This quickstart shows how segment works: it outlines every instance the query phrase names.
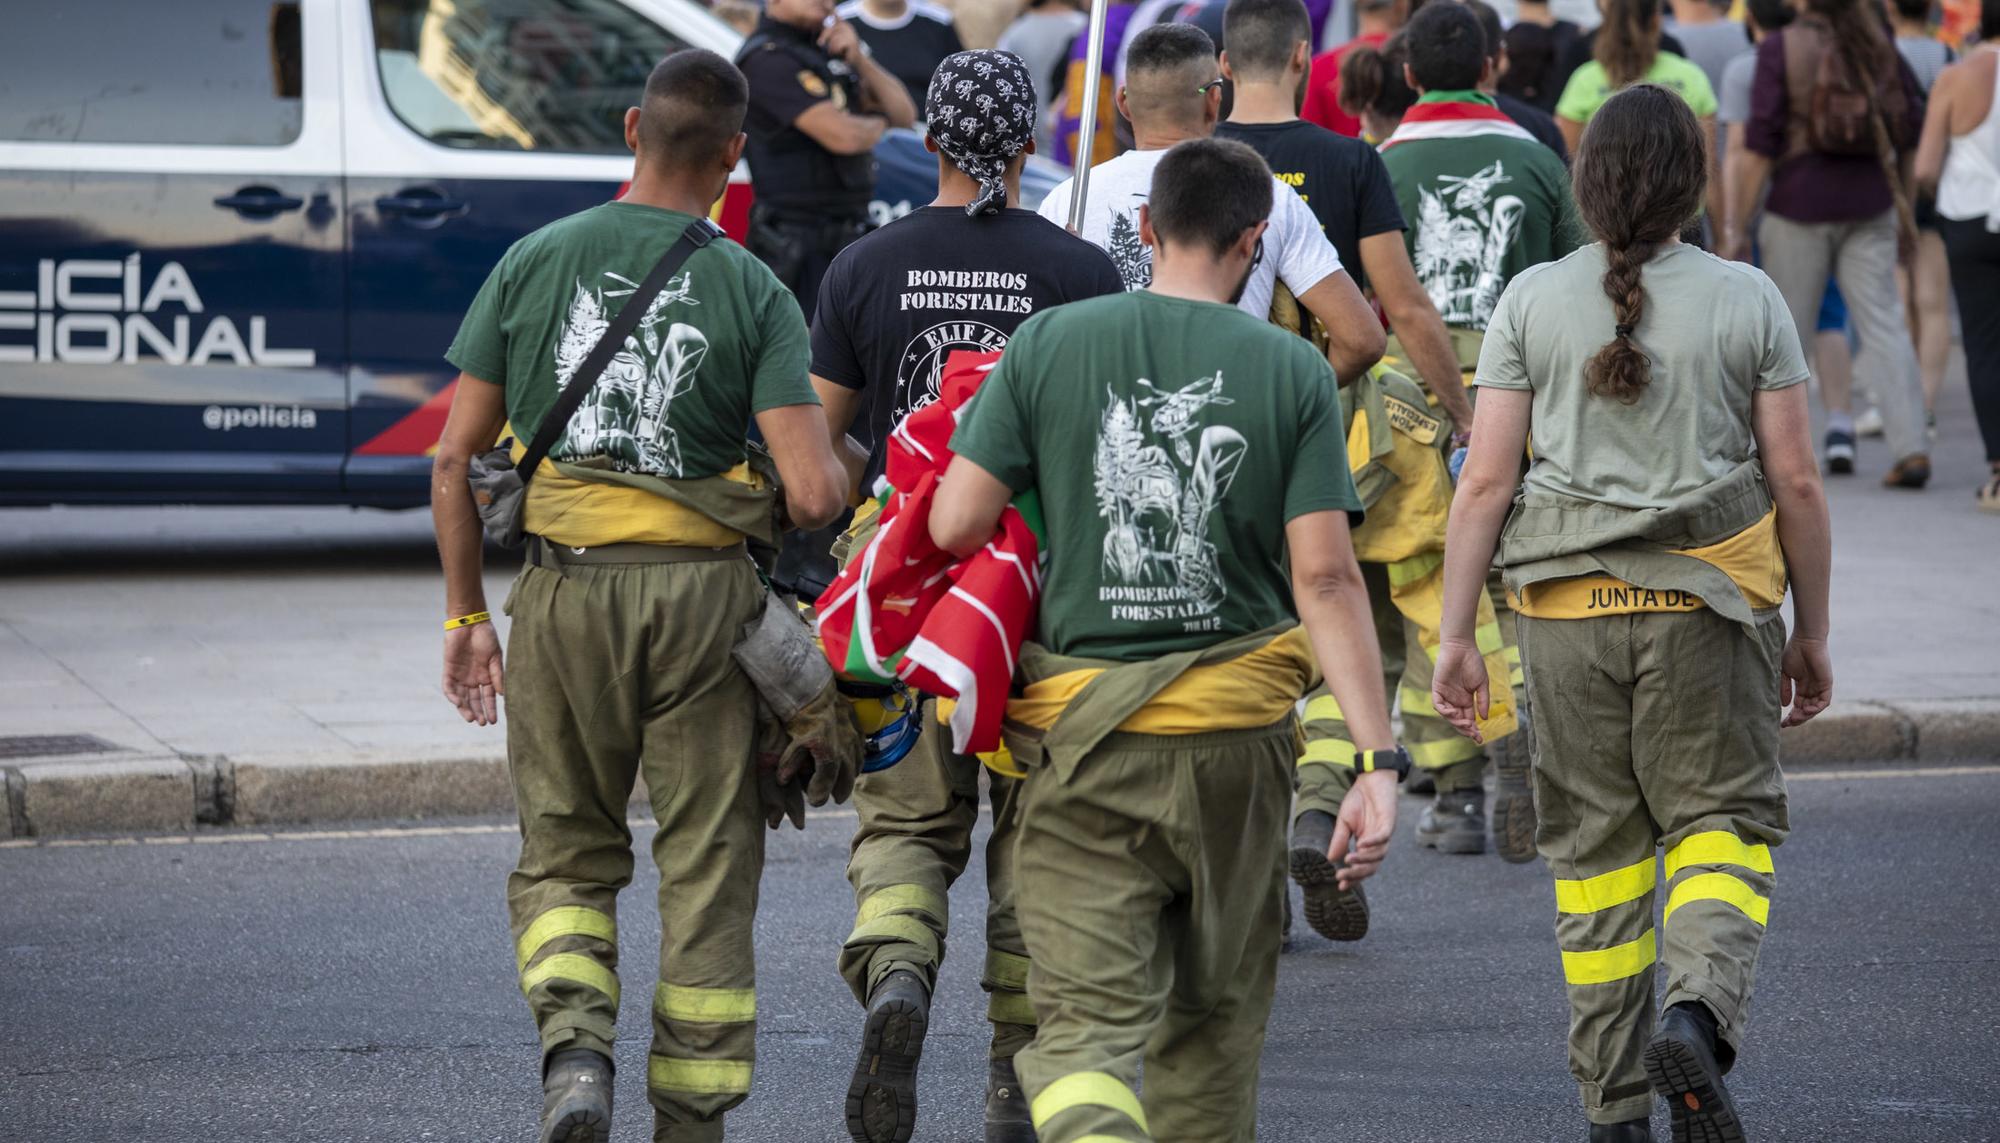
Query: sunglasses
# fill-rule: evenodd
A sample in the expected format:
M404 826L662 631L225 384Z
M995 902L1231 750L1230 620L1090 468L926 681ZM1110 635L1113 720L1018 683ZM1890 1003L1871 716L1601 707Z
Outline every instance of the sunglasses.
M1254 271L1263 261L1265 252L1264 239L1260 236L1255 247L1252 260L1249 268Z
M1194 89L1195 94L1203 96L1214 90L1218 89L1227 81L1223 78L1219 77Z

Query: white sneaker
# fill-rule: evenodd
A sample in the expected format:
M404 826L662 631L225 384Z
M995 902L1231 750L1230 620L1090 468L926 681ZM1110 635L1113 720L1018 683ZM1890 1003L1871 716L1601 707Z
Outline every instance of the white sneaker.
M1858 437L1866 438L1883 436L1885 432L1885 422L1879 408L1871 407L1855 418L1855 432Z

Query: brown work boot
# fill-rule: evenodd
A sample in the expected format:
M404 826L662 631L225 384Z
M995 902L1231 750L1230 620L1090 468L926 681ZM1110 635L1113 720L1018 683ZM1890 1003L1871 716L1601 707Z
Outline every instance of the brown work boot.
M610 1143L613 1069L609 1059L596 1051L587 1049L566 1049L551 1054L545 1063L544 1106L540 1143Z
M1898 460L1883 480L1884 487L1918 490L1924 488L1931 476L1931 466L1927 455L1917 454Z

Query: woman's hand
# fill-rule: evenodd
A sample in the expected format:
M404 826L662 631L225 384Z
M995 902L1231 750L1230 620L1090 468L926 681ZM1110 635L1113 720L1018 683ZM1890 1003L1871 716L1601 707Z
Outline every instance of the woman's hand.
M1786 643L1781 662L1780 697L1782 706L1788 707L1781 726L1790 727L1803 724L1826 709L1832 697L1833 676L1827 640L1794 636Z
M1490 692L1488 675L1484 659L1472 642L1447 639L1441 645L1433 671L1432 699L1437 711L1461 733L1477 742L1484 742L1476 723L1489 714Z

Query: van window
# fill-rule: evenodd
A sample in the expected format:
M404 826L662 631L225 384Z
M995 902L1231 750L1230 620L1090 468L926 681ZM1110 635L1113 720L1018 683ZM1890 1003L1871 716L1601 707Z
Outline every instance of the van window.
M302 67L299 5L293 0L181 0L135 3L130 0L63 0L59 3L11 5L0 27L0 139L45 142L276 146L292 142L300 135Z
M622 115L639 101L648 73L661 58L687 44L615 0L372 0L378 69L386 99L397 116L417 134L447 147L625 155Z

